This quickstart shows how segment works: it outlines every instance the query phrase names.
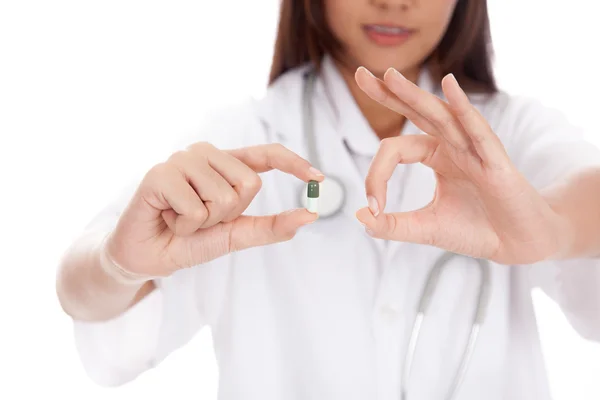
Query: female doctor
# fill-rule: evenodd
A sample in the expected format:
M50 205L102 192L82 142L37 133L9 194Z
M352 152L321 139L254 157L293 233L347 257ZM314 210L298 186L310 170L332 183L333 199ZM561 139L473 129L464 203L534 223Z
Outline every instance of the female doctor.
M57 278L57 293L65 312L73 318L76 344L85 370L98 384L114 386L129 382L187 343L202 328L211 329L219 372L220 400L279 399L444 399L452 393L458 399L550 399L531 298L531 289L539 286L556 300L574 327L586 338L600 340L600 154L561 114L533 100L509 96L495 87L490 60L487 2L476 0L285 0L282 7L269 88L264 98L236 106L213 118L197 137L187 138L172 156L152 168L122 199L107 207L64 255ZM322 204L339 200L339 212L327 216L305 210L299 196L311 179L322 183ZM438 269L437 262L447 254L457 254Z

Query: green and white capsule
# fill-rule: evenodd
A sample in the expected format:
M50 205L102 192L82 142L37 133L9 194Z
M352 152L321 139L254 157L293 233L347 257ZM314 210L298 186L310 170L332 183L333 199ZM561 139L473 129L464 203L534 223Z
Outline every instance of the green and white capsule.
M319 189L319 182L315 181L316 180L312 180L308 182L307 191L307 210L312 213L318 213Z

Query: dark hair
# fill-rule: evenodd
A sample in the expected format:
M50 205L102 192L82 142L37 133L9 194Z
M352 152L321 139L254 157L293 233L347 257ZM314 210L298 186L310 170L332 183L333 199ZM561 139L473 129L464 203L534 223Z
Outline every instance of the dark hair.
M466 91L492 93L498 91L493 73L491 38L486 0L458 0L451 20L444 36L437 47L429 56L426 62L430 67L433 78L438 82L447 74L452 73ZM344 57L342 45L328 28L323 4L323 0L282 0L277 34L269 80L269 85L287 71L310 61L319 70L322 57L327 52L337 59Z

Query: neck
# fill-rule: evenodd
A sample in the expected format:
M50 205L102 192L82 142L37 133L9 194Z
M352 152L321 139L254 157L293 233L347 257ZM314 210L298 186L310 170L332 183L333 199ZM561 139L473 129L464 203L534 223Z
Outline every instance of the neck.
M355 71L341 64L336 64L358 106L373 130L380 139L382 139L399 135L406 121L405 117L373 100L358 87L354 77ZM419 74L419 69L415 69L410 71L401 71L406 78L416 83Z

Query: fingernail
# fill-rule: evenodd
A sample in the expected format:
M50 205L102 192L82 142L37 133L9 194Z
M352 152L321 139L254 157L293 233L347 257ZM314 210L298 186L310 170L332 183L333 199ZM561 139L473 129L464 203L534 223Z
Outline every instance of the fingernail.
M459 91L459 95L463 98L462 99L469 101L468 97L458 82L454 74L451 73L448 75L450 80L454 82L454 86L455 84Z
M307 224L309 224L313 223L319 218L319 214L317 213L311 213L311 212L307 210L307 211L312 214L311 215L312 219L307 222Z
M315 168L311 166L309 169L309 172L313 175L322 177L324 174L322 172Z
M394 68L392 68L393 73L394 71L395 76L401 79L406 79L401 73Z
M376 77L368 70L368 69L363 66L361 66L360 69L361 69L365 72L370 76L374 78Z
M460 85L457 80L453 73L450 73L448 76L450 80L454 82L455 85L462 89L460 86Z
M377 200L372 196L368 196L367 201L368 199L368 206L372 214L376 217L378 216L379 212L379 208Z
M374 234L374 233L371 229L367 228L365 228L365 232L370 236L373 236Z

